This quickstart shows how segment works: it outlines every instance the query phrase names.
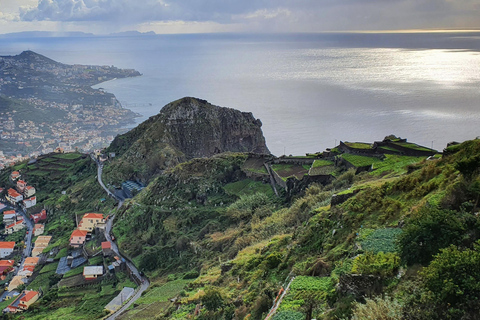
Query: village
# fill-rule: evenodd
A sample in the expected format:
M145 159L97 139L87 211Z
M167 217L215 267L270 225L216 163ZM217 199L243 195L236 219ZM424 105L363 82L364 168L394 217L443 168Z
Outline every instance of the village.
M135 292L136 285L140 284L140 280L131 271L126 260L118 254L116 245L113 249L107 227L110 218L100 213L85 213L76 217L76 227L72 232L66 246L56 246L61 241L45 233L48 220L48 212L42 205L36 203L35 187L27 184L19 171L13 171L10 176L11 187L0 188L0 194L5 196L0 200L0 210L5 228L0 235L0 287L5 288L0 297L0 303L3 313L14 313L26 311L37 301L45 295L47 288L42 286L42 275L49 274L59 278L58 286L66 290L72 290L114 281L116 274L130 275L132 287L125 286L118 295L104 308L109 312L113 312L120 308Z

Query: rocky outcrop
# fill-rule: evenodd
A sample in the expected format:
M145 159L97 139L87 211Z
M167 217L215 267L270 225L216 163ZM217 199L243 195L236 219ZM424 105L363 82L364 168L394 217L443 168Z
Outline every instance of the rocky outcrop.
M261 129L261 121L253 117L252 113L248 113L229 108L215 106L204 100L193 98L183 98L165 106L159 114L158 123L164 132L164 142L169 143L185 154L187 158L202 157L207 157L227 151L238 152L248 152L269 154Z
M261 128L261 121L253 117L252 113L241 112L237 110L213 105L204 100L188 97L167 104L159 114L150 118L134 129L123 135L117 136L109 148L108 152L115 152L121 156L115 161L119 164L123 161L123 168L119 165L119 170L124 170L126 164L134 167L135 177L143 181L147 177L159 172L178 163L194 158L210 157L223 152L245 152L263 154L269 154ZM122 178L131 178L127 171Z

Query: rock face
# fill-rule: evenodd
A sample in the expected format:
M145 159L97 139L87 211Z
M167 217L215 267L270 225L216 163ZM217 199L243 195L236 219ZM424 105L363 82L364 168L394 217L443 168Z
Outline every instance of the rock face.
M192 98L184 98L166 105L159 114L158 122L164 130L166 141L185 154L186 158L207 157L227 151L238 152L248 152L269 154L261 129L261 121L255 119L251 113L242 112L229 108L214 106L204 100Z
M261 128L261 121L254 118L252 114L228 108L215 106L204 100L188 97L167 104L159 114L150 118L131 131L115 138L108 150L110 152L115 152L120 155L120 160L135 165L136 169L143 167L142 174L153 174L175 164L194 158L208 157L225 152L249 152L263 154L269 154ZM149 167L145 169L145 162Z

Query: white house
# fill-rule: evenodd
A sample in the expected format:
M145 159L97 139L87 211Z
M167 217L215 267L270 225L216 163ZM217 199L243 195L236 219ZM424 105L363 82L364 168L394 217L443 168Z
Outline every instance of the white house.
M0 258L4 258L8 256L13 253L15 246L15 242L13 241L4 242L6 241L0 241Z

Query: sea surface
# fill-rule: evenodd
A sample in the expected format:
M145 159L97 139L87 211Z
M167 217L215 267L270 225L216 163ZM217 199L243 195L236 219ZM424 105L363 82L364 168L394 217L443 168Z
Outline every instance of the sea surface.
M164 105L181 97L190 96L206 99L213 104L250 112L263 123L263 130L270 151L276 155L288 154L301 155L308 152L317 152L333 146L340 141L359 141L372 142L393 134L441 151L448 142L472 139L480 135L480 33L382 34L353 34L299 34L277 35L211 34L201 35L169 35L122 37L24 38L0 38L0 55L15 55L25 50L32 50L62 63L79 64L114 65L121 68L133 68L143 73L141 77L108 81L97 86L115 94L125 107L142 114L137 123L159 112Z

